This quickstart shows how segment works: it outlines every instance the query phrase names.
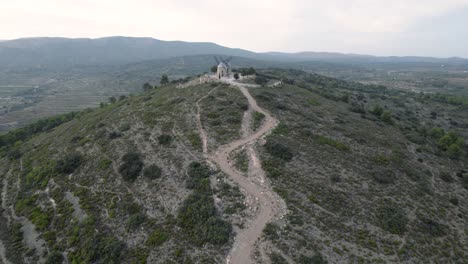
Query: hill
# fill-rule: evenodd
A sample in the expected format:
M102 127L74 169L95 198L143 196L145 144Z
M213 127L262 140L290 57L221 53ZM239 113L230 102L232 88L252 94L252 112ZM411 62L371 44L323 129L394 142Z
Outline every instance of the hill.
M366 55L325 52L301 52L295 53L273 52L254 52L242 49L225 47L211 42L164 41L152 38L141 38L116 36L93 39L81 38L76 39L64 38L27 38L3 41L0 42L0 68L19 68L60 69L81 66L89 66L120 65L138 62L146 60L165 59L173 57L213 54L220 54L226 56L235 56L261 60L291 62L314 61L353 64L391 64L398 64L405 63L413 66L439 67L443 64L447 67L454 66L467 68L468 59L456 58L404 57L383 57Z
M46 38L30 38L5 41L0 43L0 59L2 62L2 67L54 68L83 66L90 65L114 65L131 63L145 60L160 59L181 56L185 56L207 54L220 54L238 56L249 56L254 53L244 50L227 48L213 43L203 43L176 41L165 41L149 38L111 37L106 38L88 39Z
M182 87L167 84L142 94L124 97L98 108L51 118L0 136L1 156L2 222L8 224L0 226L0 255L13 263L48 261L59 264L64 257L70 262L115 263L223 263L228 256L238 260L237 248L248 241L249 257L258 261L309 263L455 262L466 258L465 216L467 212L468 164L466 140L468 136L468 103L459 97L421 94L350 82L296 70L269 69L257 72L266 85L212 81L200 84L198 78ZM261 203L254 202L271 193L273 198ZM279 210L283 201L287 211Z

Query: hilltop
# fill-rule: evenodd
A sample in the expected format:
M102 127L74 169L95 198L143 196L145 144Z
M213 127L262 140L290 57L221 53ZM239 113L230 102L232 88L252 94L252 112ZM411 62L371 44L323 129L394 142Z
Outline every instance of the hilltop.
M122 96L98 108L50 118L0 136L1 156L0 168L2 196L1 221L8 224L0 226L0 255L12 263L37 262L60 263L64 257L70 262L117 263L224 263L227 257L234 256L244 229L263 226L259 218L270 206L255 202L253 192L241 181L257 182L279 207L284 202L284 210L274 210L253 246L249 258L258 263L315 263L456 262L467 258L465 216L467 212L468 164L466 140L468 136L468 103L459 97L416 93L391 89L378 85L366 85L296 70L265 69L257 71L258 77L243 80L242 84L212 81L200 84L196 78L188 85L163 85L138 95ZM230 174L231 167L241 176L236 178Z

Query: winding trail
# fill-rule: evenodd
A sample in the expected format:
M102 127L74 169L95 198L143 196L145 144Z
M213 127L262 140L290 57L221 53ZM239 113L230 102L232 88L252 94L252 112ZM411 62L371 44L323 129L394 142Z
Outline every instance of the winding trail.
M254 198L256 211L254 216L244 229L239 230L235 238L233 247L227 257L226 262L230 264L242 264L251 263L253 250L257 242L261 236L264 228L268 222L280 218L287 212L285 203L271 188L269 184L265 179L265 174L262 168L253 145L260 139L271 132L280 122L269 114L269 113L258 106L256 101L250 94L247 87L255 87L257 86L238 83L231 80L222 80L225 82L237 87L248 100L249 108L244 115L242 126L243 134L242 138L221 146L211 154L207 156L207 137L200 120L200 108L199 103L203 98L197 102L197 124L203 143L203 150L209 161L215 164L250 196ZM241 147L246 147L249 155L249 170L248 177L243 176L243 174L235 168L234 164L228 159L230 153L234 150ZM251 114L254 110L265 115L264 121L260 128L253 132L251 130Z

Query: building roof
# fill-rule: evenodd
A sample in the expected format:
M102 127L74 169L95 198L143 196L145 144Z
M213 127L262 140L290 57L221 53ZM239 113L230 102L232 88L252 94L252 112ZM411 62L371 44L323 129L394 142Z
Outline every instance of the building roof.
M223 62L219 63L220 64L216 67L221 68L228 68L228 66L224 63Z

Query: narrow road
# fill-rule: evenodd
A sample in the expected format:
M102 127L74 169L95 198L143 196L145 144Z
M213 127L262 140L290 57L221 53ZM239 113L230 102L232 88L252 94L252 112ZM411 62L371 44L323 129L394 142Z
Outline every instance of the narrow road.
M253 146L258 140L272 131L279 123L278 121L267 112L258 106L256 101L250 94L247 87L255 87L252 85L246 85L229 80L222 80L238 88L247 99L249 104L249 109L244 115L242 127L244 131L242 138L221 146L213 153L207 156L208 160L215 164L250 196L256 201L257 210L253 219L241 230L236 235L233 247L226 260L228 264L244 264L252 262L252 253L258 240L261 236L264 228L267 223L283 216L286 212L286 204L277 194L273 192L267 181L264 181L264 172L253 148ZM228 159L230 153L234 150L241 147L247 147L250 161L249 172L249 177L243 176ZM254 111L262 113L266 116L260 128L252 132L249 128L251 124L247 124L252 120L249 115ZM205 145L207 141L205 132L202 127L200 119L200 112L197 112L197 121L204 146L204 154L207 149ZM197 102L198 111L200 111L199 102L204 98Z

